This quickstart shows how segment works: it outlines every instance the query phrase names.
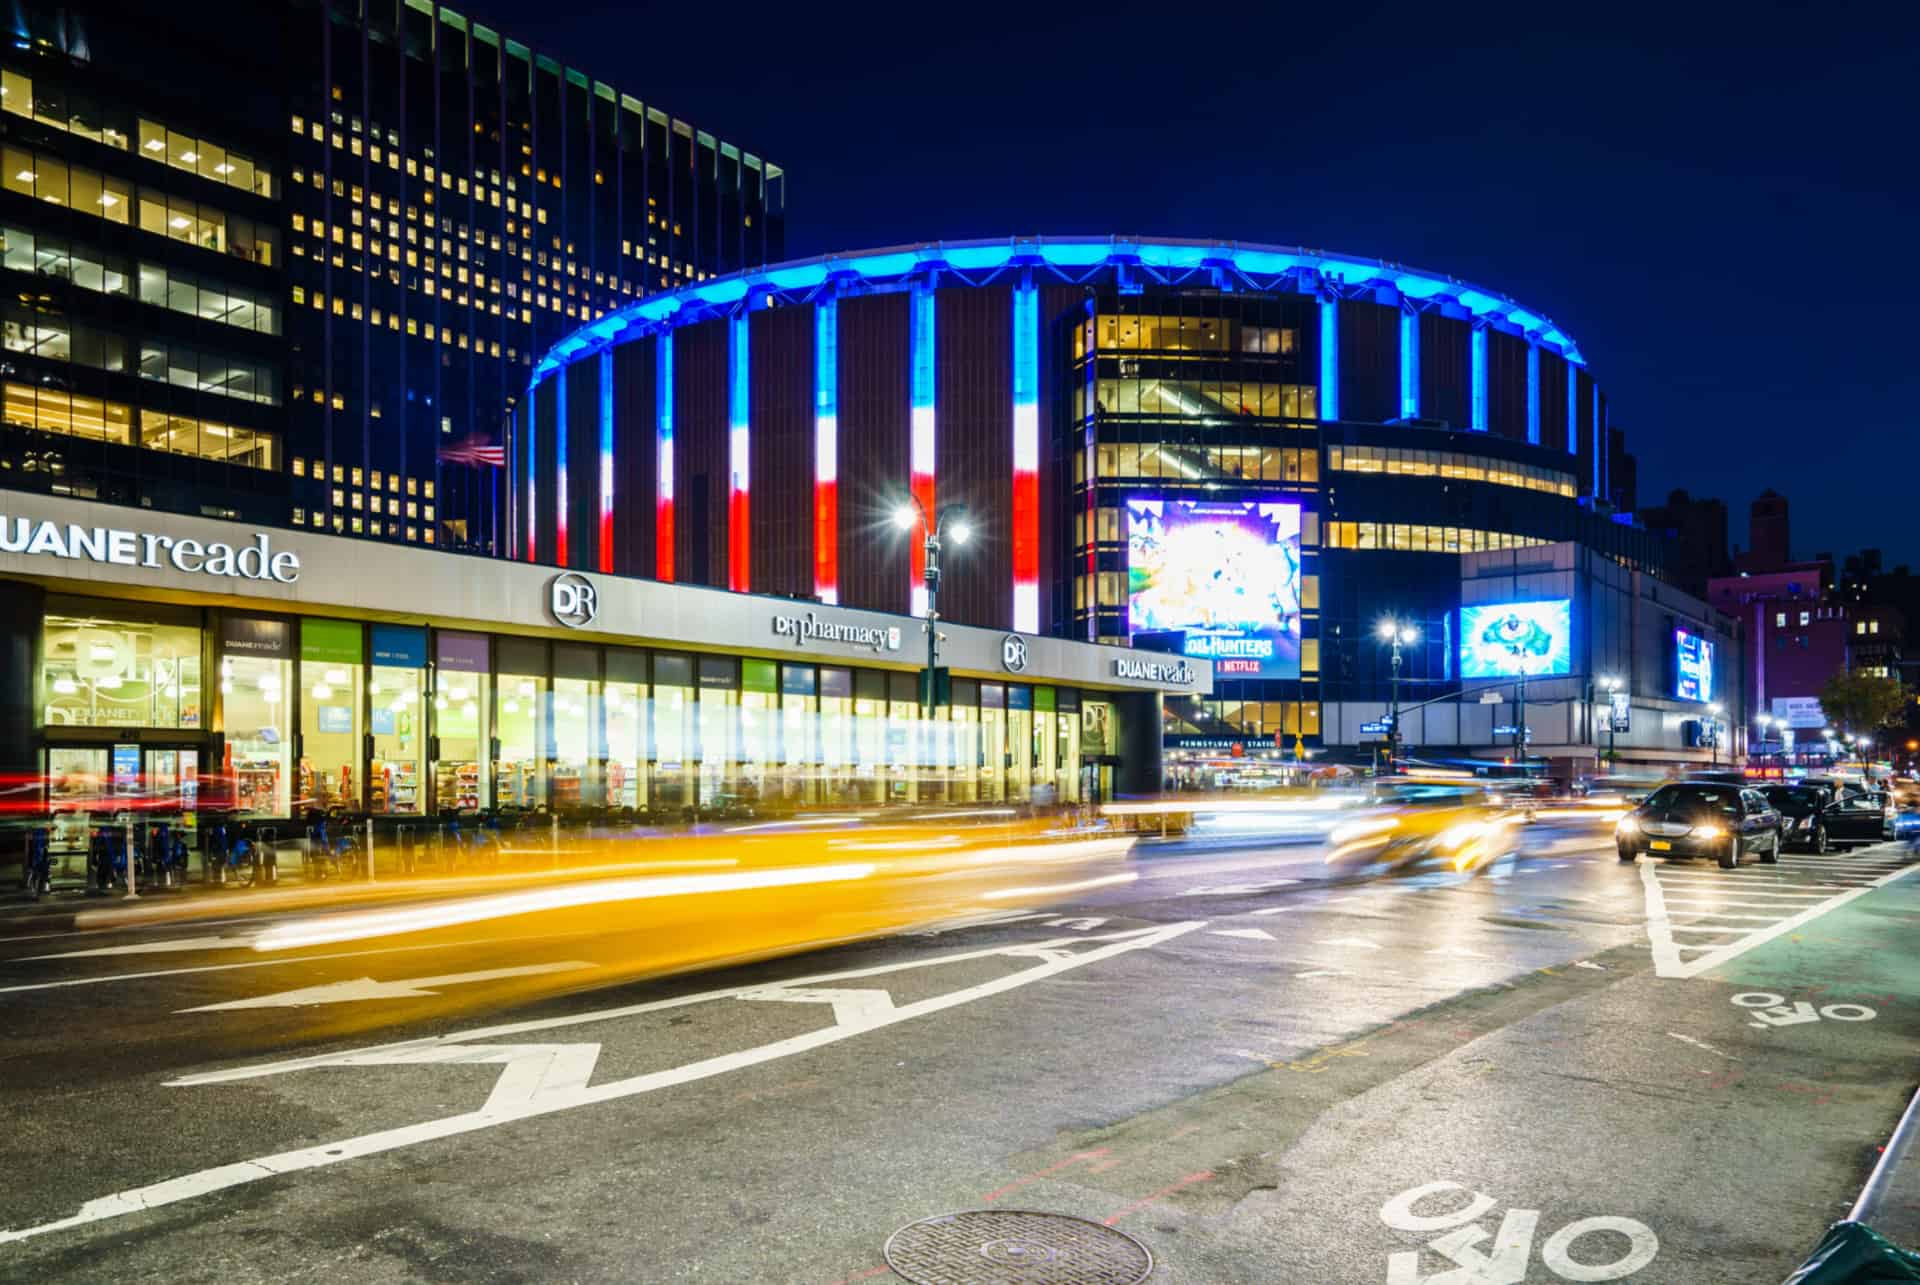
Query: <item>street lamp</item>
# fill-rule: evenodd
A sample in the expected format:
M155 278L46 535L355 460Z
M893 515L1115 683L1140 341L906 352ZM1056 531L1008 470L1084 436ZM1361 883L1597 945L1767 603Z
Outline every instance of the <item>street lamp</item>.
M1623 687L1622 680L1615 676L1610 675L1601 677L1601 685L1608 697L1608 729L1609 733L1608 760L1609 772L1614 768L1616 761L1616 740L1617 726L1613 711L1613 695Z
M1771 738L1771 730L1775 720L1773 715L1762 713L1756 716L1756 721L1761 730L1760 739L1762 757L1767 754L1766 747Z
M1720 717L1724 709L1722 704L1716 702L1709 705L1709 710L1712 717L1711 765L1717 768L1718 760L1718 748L1720 728Z
M1380 621L1376 631L1379 639L1391 645L1391 708L1388 733L1389 771L1394 770L1399 742L1399 692L1403 660L1402 645L1409 646L1418 641L1420 634L1415 626L1389 617Z
M927 643L926 718L930 723L935 716L936 694L937 594L941 575L939 561L943 535L951 539L955 545L965 545L971 538L971 528L965 516L965 506L957 503L940 506L931 519L917 496L909 495L908 502L897 506L892 515L893 526L904 532L911 532L917 525L924 529L925 570L924 575L927 597Z

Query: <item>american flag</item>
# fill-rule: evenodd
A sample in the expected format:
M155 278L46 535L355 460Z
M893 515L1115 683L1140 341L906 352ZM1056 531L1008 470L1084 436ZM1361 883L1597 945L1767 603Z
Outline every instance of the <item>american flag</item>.
M504 445L478 436L471 436L455 444L444 447L439 451L439 458L445 462L476 466L504 467L506 462Z

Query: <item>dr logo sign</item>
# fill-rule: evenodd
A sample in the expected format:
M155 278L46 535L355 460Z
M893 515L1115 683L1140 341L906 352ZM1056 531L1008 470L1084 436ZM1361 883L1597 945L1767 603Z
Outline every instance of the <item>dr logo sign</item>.
M1389 1257L1387 1285L1518 1285L1527 1280L1541 1217L1540 1210L1514 1208L1502 1215L1494 1233L1479 1225L1499 1207L1496 1199L1453 1182L1438 1181L1405 1191L1387 1201L1380 1210L1381 1221L1398 1232L1441 1233L1421 1250L1398 1251ZM1540 1247L1540 1262L1558 1279L1575 1282L1607 1282L1624 1280L1652 1263L1660 1250L1657 1237L1644 1223L1617 1215L1577 1219L1553 1232ZM1444 1213L1421 1213L1418 1208L1454 1203L1441 1198L1466 1193L1467 1203ZM1422 1274L1422 1254L1443 1257L1451 1266L1430 1274Z

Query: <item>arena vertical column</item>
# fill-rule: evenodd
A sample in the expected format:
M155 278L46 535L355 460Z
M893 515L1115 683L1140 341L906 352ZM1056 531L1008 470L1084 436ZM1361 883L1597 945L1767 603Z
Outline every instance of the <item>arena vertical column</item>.
M568 513L570 505L568 470L569 409L568 404L568 367L561 367L552 378L556 401L555 457L556 461L556 529L555 564L564 567L569 565Z
M1338 420L1340 416L1338 375L1339 361L1338 298L1324 295L1319 301L1319 382L1317 406L1319 418L1325 421Z
M599 359L598 435L599 441L599 508L597 566L602 573L614 572L613 544L614 470L614 369L612 349L601 352Z
M1567 387L1567 419L1566 448L1569 455L1577 458L1579 448L1578 437L1578 380L1579 368L1568 358L1565 362L1565 375Z
M1030 279L1018 283L1012 293L1012 491L1012 516L1013 630L1036 634L1039 630L1039 490L1037 473L1039 454L1038 395L1039 352L1038 291Z
M748 592L750 587L750 401L749 316L743 312L730 320L728 336L728 423L729 486L728 503L728 587L735 592Z
M1420 414L1420 382L1421 378L1420 327L1420 315L1409 309L1402 309L1399 328L1400 350L1399 354L1400 416L1406 419L1417 419Z
M920 505L930 532L936 520L935 472L936 466L935 345L935 291L927 285L915 285L910 298L910 491ZM924 539L917 534L910 542L910 613L923 616L928 609Z
M815 317L814 528L814 575L816 596L824 603L837 604L837 552L838 542L837 495L838 315L836 300L827 297L816 304Z
M675 578L674 479L674 427L673 404L674 385L673 335L663 331L656 339L655 424L657 461L656 474L656 579L671 583Z
M1488 432L1488 333L1484 322L1474 321L1470 336L1470 429L1479 432Z
M1528 345L1527 362L1527 439L1530 444L1541 445L1541 421L1540 350L1537 343L1530 341Z
M529 392L525 401L524 416L525 433L526 499L524 524L526 533L526 559L530 562L537 562L537 490L536 486L537 466L536 455L537 433L537 419L535 404L538 389L536 384Z

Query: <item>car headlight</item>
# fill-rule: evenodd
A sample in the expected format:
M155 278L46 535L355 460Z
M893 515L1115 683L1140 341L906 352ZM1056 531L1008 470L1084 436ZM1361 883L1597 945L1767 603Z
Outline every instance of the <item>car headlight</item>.
M1712 840L1723 836L1726 832L1719 824L1708 823L1693 827L1691 833L1693 837L1705 840Z
M1617 832L1621 834L1634 834L1640 829L1637 819L1632 814L1621 818L1617 826Z
M1808 816L1804 816L1796 819L1792 822L1792 828L1800 830L1806 830L1811 828L1812 818Z

